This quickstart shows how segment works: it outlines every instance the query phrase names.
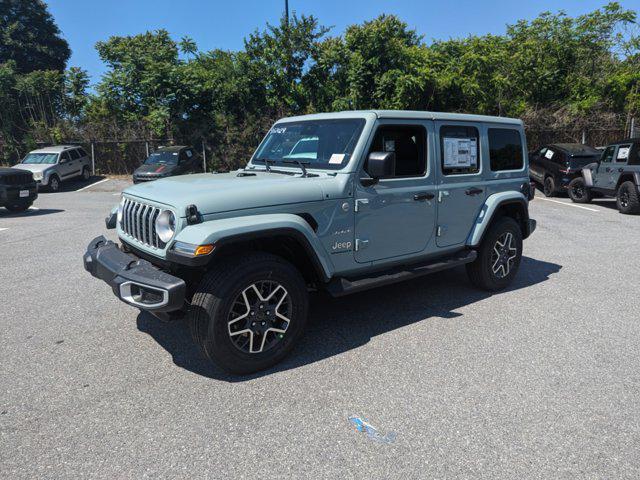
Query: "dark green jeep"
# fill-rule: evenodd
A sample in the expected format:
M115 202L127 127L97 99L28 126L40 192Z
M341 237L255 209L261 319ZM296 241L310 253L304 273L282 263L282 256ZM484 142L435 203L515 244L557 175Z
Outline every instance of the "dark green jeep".
M584 167L581 175L569 184L568 193L574 203L589 203L595 195L616 198L618 210L625 214L640 214L640 138L636 138L615 142L606 147L598 161Z

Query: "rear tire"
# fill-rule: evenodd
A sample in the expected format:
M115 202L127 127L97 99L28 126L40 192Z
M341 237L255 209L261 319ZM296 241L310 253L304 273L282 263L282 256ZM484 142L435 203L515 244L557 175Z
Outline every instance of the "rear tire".
M592 194L586 185L584 179L581 177L579 177L574 179L569 183L568 188L568 194L571 199L574 203L590 203L592 199Z
M556 195L556 191L555 182L553 178L551 177L547 177L544 179L543 188L543 192L546 197L552 197Z
M91 174L88 167L84 167L82 173L82 177L83 181L87 181L91 178Z
M267 253L257 252L231 257L214 266L204 277L194 293L188 313L188 320L193 338L205 356L227 371L236 374L248 374L269 368L282 360L293 348L302 335L307 321L308 295L304 279L295 267L281 258Z
M638 189L633 181L625 181L618 189L616 196L617 207L620 213L627 214L640 214L640 199L638 193Z
M488 291L498 291L507 287L513 280L519 268L522 254L522 232L519 224L512 217L501 217L495 221L486 233L478 250L478 256L474 262L467 264L466 268L470 280L473 285Z

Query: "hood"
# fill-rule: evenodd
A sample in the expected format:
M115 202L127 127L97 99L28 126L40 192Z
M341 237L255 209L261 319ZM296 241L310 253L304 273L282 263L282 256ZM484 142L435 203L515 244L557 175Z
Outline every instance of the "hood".
M170 173L174 171L177 165L155 164L154 166L153 164L147 165L143 164L134 171L134 175L148 175L152 176L159 175L165 175Z
M275 173L256 172L255 176L238 176L238 171L222 174L211 174L211 173L175 176L147 183L138 184L126 189L125 194L176 207L178 215L184 216L187 205L196 205L200 213L204 215L229 211L322 200L324 198L322 184L336 179L325 175L314 177L301 177L298 173L294 176Z
M13 168L19 169L23 170L26 170L34 173L39 172L43 172L47 169L56 165L48 164L18 164L12 167Z

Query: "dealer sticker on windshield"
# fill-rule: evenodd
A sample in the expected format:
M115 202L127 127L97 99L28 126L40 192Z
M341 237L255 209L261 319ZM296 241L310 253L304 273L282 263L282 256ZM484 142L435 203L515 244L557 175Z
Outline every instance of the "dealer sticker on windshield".
M341 164L343 161L345 157L345 154L332 154L330 158L328 163L331 164Z

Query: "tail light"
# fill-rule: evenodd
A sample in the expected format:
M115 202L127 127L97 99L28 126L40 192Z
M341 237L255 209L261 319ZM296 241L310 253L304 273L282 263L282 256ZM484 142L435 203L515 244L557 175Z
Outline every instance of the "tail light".
M521 187L521 191L525 197L529 200L533 200L535 196L536 184L532 181L527 183L523 183Z

